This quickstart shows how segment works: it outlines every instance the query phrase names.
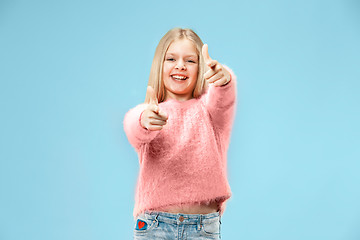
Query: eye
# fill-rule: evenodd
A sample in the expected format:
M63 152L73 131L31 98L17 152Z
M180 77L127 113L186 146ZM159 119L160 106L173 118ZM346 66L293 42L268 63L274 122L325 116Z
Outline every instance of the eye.
M195 63L196 63L196 62L192 60L188 60L188 62Z
M168 58L165 60L170 61L174 61L174 59L172 58Z

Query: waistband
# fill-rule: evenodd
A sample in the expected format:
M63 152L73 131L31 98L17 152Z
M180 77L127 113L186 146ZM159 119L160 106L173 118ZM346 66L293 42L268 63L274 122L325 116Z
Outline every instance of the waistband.
M156 211L149 211L147 210L143 213L142 213L138 215L144 217L147 219L152 220L169 223L172 224L193 224L210 223L218 221L221 223L221 215L217 212L206 214L190 214L176 213L172 213Z

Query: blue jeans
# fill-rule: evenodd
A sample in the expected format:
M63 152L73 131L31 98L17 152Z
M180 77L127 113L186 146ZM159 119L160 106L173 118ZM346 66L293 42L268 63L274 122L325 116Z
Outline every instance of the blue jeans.
M150 212L146 211L137 217L134 229L134 239L146 239L157 240L159 239L180 240L184 239L189 240L196 239L200 240L207 239L221 239L220 231L221 227L221 217L218 212L206 214L186 214L178 213L178 214L163 212Z

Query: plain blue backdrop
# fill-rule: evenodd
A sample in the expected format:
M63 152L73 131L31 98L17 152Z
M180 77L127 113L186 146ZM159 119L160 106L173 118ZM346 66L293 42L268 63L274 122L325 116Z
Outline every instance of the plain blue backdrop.
M135 223L132 216L136 180L139 167L136 153L128 142L123 129L123 116L129 109L144 101L149 73L154 52L161 37L172 27L193 28L209 47L210 56L233 69L238 78L238 95L237 112L228 155L229 182L233 193L223 217L222 239L257 240L360 240L360 126L360 2L356 0L254 1L201 1L197 0L169 1L92 1L78 0L50 1L0 0L0 147L0 240L100 240L131 239Z

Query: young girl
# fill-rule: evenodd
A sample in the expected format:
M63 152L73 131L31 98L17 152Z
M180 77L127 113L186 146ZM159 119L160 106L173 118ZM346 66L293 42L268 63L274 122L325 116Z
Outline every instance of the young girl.
M134 239L220 239L221 217L225 209L225 201L231 197L231 191L227 178L227 154L236 105L236 75L227 67L210 58L207 45L203 43L196 33L189 29L174 28L164 35L156 49L151 69L145 101L127 112L124 119L124 129L130 143L139 155L140 170L136 187L135 204L133 215L136 222L134 229Z

